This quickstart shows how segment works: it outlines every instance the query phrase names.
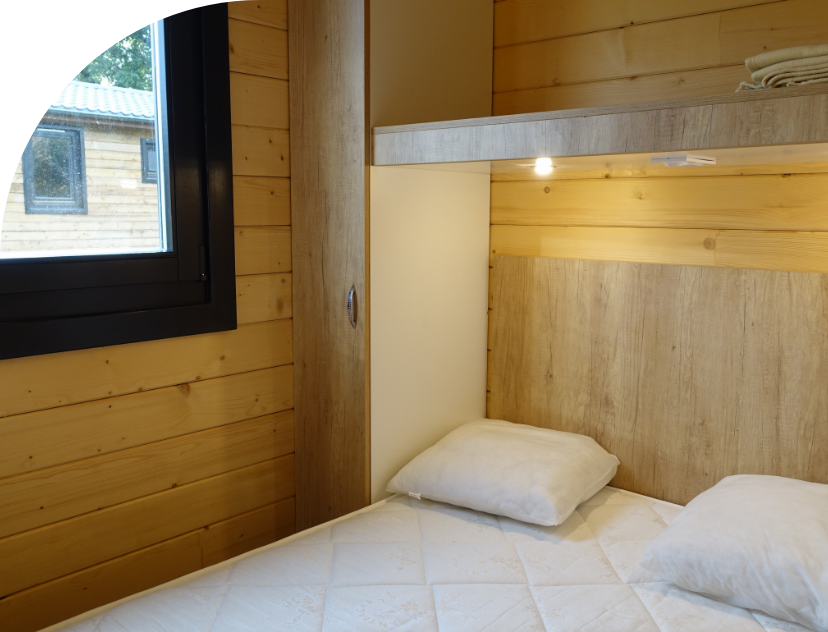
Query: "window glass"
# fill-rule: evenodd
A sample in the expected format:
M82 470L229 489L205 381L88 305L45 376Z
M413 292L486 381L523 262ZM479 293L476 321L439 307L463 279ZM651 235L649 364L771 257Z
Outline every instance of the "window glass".
M4 208L0 213L0 259L167 252L172 250L171 217L165 161L166 133L165 73L161 23L143 28L115 44L87 66L58 95L33 134L20 160Z

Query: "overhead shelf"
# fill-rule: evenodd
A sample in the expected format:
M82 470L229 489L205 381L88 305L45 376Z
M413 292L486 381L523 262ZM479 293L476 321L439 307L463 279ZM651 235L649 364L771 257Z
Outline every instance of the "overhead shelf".
M737 93L730 95L649 103L626 106L580 109L377 128L373 130L373 165L381 166L524 159L540 157L582 156L747 147L828 142L828 85L821 85Z

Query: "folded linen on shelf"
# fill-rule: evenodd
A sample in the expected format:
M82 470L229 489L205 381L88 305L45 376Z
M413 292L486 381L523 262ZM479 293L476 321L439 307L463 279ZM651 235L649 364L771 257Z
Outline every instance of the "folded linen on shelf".
M804 46L763 53L746 60L746 66L751 73L751 82L742 82L737 91L763 89L800 85L808 85L818 83L828 83L828 44L822 45Z

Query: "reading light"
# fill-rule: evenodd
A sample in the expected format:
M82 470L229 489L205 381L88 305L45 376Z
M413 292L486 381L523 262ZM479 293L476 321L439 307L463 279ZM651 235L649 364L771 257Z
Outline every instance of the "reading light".
M535 163L534 170L536 174L541 175L547 175L551 174L553 170L552 159L547 157L542 158L538 158Z

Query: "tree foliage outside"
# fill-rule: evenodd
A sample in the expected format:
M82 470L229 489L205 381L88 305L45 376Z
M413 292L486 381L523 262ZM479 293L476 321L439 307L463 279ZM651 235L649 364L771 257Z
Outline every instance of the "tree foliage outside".
M150 25L139 30L115 44L92 62L76 77L74 81L121 87L147 91L152 91L152 67L151 36Z

